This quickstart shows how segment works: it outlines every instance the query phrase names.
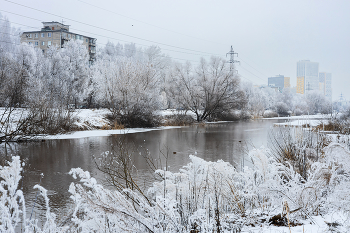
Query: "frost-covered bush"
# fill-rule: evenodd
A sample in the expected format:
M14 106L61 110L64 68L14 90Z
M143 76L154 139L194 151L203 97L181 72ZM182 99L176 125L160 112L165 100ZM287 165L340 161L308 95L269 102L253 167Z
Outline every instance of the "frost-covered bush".
M276 108L276 112L281 116L288 116L289 114L289 110L287 104L283 102L277 102L275 108Z
M298 108L297 107L294 111L294 115L296 116L300 116L300 115L304 114L303 111Z
M87 232L239 232L250 226L274 224L278 224L286 226L301 223L304 218L313 223L314 216L321 218L328 216L343 216L335 221L340 227L331 226L343 232L350 230L350 164L349 160L350 152L345 145L333 142L324 148L318 160L311 164L308 170L306 178L299 174L298 167L287 161L281 161L270 155L271 151L265 148L255 149L248 154L251 164L240 171L230 164L221 160L214 162L206 161L196 156L190 156L190 162L177 172L162 170L155 171L163 180L154 182L148 191L147 198L130 189L113 190L104 188L89 173L79 168L73 169L69 173L75 178L79 178L78 182L72 183L69 188L74 208L71 218L72 224L68 226L58 227L55 221L55 215L50 212L46 190L38 185L34 187L39 190L46 203L46 222L39 228L37 220L27 220L25 213L25 204L22 191L18 189L18 183L20 179L21 165L19 157L13 157L13 161L0 168L0 231L13 232L20 222L25 223L25 232L64 232L68 231Z
M69 227L58 227L55 222L56 216L50 212L49 201L47 194L47 190L39 185L35 185L33 189L38 189L38 191L45 201L46 211L46 222L42 224L42 228L38 224L38 220L29 218L27 218L26 213L25 201L23 193L18 187L21 178L22 165L19 156L13 156L11 162L8 162L8 166L0 166L0 232L16 232L21 224L24 232L65 232Z
M269 110L265 110L263 114L264 119L265 118L268 118L277 117L278 115L275 111Z

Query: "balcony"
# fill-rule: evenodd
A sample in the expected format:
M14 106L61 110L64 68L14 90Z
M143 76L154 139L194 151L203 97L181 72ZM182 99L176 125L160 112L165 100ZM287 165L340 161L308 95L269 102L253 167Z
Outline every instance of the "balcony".
M89 45L93 45L93 47L96 43L96 40L98 39L90 39L89 41Z

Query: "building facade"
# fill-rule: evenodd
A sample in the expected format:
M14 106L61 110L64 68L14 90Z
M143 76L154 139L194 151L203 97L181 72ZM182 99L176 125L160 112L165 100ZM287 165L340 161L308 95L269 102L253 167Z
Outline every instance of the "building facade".
M90 58L90 62L95 61L96 47L96 39L94 38L75 33L69 31L69 25L65 25L58 22L53 21L51 22L43 22L43 28L39 31L35 31L23 32L21 36L21 42L27 43L34 46L40 48L44 52L51 46L58 46L61 48L70 40L81 40L83 45L85 45L89 53Z
M306 93L309 91L315 90L319 90L319 76L318 78L319 72L319 63L317 62L312 62L309 60L302 60L298 62L297 63L297 80L300 79L304 79L303 84L304 82L303 92Z
M304 86L305 87L304 77L297 77L297 80L296 93L302 94L306 93L305 92Z
M332 74L330 73L324 72L320 72L319 75L320 90L325 96L328 100L332 101Z
M290 77L284 77L284 88L290 88L291 87L290 82Z
M277 88L279 92L282 92L284 88L290 88L290 77L285 77L282 75L278 75L275 77L269 77L268 80L268 86L275 88Z

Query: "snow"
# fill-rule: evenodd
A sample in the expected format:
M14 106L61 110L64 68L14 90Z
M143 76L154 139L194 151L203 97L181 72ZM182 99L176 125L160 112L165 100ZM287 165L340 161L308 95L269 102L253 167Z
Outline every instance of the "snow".
M53 135L37 137L45 140L46 139L74 139L91 137L95 137L108 136L118 134L124 134L139 133L152 131L156 130L160 130L176 128L180 128L181 127L173 126L164 126L166 127L148 128L134 128L130 129L114 130L98 130L78 131L68 134Z
M320 119L329 118L332 116L329 114L317 114L313 115L309 115L293 116L282 117L266 118L262 118L267 120L272 119L290 120L295 120L297 119L301 120L316 119Z
M75 120L72 125L82 129L91 129L89 130L77 131L70 133L65 134L49 135L37 135L34 139L73 139L90 137L107 136L118 134L124 134L146 132L154 130L161 130L175 128L180 128L177 126L168 126L153 128L135 128L116 130L101 130L102 126L110 124L109 123L105 116L111 112L107 109L78 109L73 112L73 117ZM16 128L17 123L27 115L27 109L21 108L15 108L11 114L10 124L9 125L12 131ZM158 114L167 115L170 111L162 111ZM5 112L5 108L0 108L0 116ZM4 117L6 119L6 112Z
M220 208L220 221L222 232L231 232L235 229L245 233L276 232L306 232L310 233L327 232L347 232L350 228L349 216L350 208L350 180L348 176L350 172L350 164L348 160L350 152L345 144L333 142L324 148L324 156L313 164L308 172L308 179L302 178L291 165L281 163L268 155L269 148L254 149L248 154L254 166L245 167L244 171L237 171L230 163L220 160L215 162L207 161L196 156L189 155L191 162L184 166L177 172L161 170L156 171L163 179L154 182L148 191L148 199L132 190L126 189L121 192L104 188L90 173L79 168L72 168L70 174L79 181L71 183L69 190L73 202L71 219L74 223L75 231L90 232L97 232L108 225L108 230L112 232L146 232L148 228L153 232L187 232L195 225L199 226L202 232L214 232L217 227L215 220L215 208ZM65 232L69 226L56 226L56 216L50 212L47 190L39 185L33 187L39 191L45 202L46 222L40 227L35 219L31 220L25 217L25 202L22 192L17 188L21 178L21 163L20 158L14 156L7 166L0 166L0 222L7 223L0 230L14 232L21 220L26 227L24 232L31 232L35 230L39 232ZM269 225L268 220L278 214L283 214L291 222L297 223L297 226L279 226ZM137 212L132 200L138 203ZM315 193L317 198L313 199ZM14 211L14 215L9 214Z
M299 126L308 125L312 127L314 127L322 124L326 124L328 123L328 119L332 116L328 115L305 115L303 116L295 116L287 117L267 118L264 119L279 119L286 120L285 122L281 123L276 123L273 125L278 126Z
M82 128L85 127L89 127L100 128L105 125L108 124L108 120L105 119L105 116L111 112L107 109L77 109L76 111L75 109L75 114L73 115L77 120L73 123L77 126Z
M299 126L308 125L312 127L314 127L324 123L325 124L327 124L328 120L315 120L305 119L301 119L299 120L289 121L282 123L276 123L273 125L280 126Z
M181 114L189 115L195 117L196 115L192 111L188 111L173 109L166 109L164 110L160 110L155 113L161 116L170 116L174 115Z
M39 135L34 138L39 139L73 139L90 137L107 136L115 134L122 134L146 132L153 130L158 130L175 128L179 128L175 126L170 126L154 128L134 128L118 130L99 130L104 126L110 124L106 116L111 112L107 109L75 109L72 113L74 119L73 125L81 129L88 129L81 131L76 131L71 133L55 135ZM264 120L277 119L289 120L283 123L275 123L276 126L301 126L307 124L313 127L323 123L328 123L326 119L330 117L329 115L307 115L305 116L277 117L278 118L264 118ZM10 126L12 130L16 128L16 124L27 115L27 109L17 108L11 113ZM157 114L161 116L166 116L178 114L184 114L192 116L196 116L193 112L173 109L157 110ZM5 112L5 108L0 108L0 117ZM214 124L219 122L210 122ZM323 117L323 120L319 119ZM259 130L258 128L253 130Z

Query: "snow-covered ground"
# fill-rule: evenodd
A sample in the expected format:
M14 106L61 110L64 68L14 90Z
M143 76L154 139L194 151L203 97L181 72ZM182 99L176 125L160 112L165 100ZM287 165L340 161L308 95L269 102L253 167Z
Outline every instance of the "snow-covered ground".
M281 123L275 123L276 126L299 126L308 125L312 127L314 127L321 124L327 124L328 122L328 120L326 119L320 120L322 119L316 119L318 120L312 119L297 119L299 120L288 121Z
M80 128L84 128L91 129L101 128L109 123L105 116L111 112L107 109L78 109L73 112L73 117L77 120L73 123Z
M350 154L348 146L334 141L324 149L324 154L320 160L312 164L312 168L308 172L308 179L304 180L293 167L282 164L268 156L268 150L263 148L251 151L249 155L254 164L251 168L245 167L244 172L236 171L232 165L223 161L209 162L194 156L189 157L193 161L175 173L158 169L157 173L166 177L166 181L154 182L148 193L154 196L156 205L151 206L135 193L129 191L135 198L139 198L143 208L148 211L137 213L133 210L132 203L120 193L112 193L96 183L89 173L76 170L76 174L92 192L88 192L77 183L71 185L70 189L73 199L77 203L76 208L86 211L86 218L82 219L75 215L73 221L83 229L88 226L97 231L100 227L96 222L104 223L107 217L111 223L141 221L147 222L147 226L158 232L159 220L170 229L163 232L178 232L176 227L181 225L175 221L180 218L175 210L177 205L183 205L181 210L186 211L187 205L178 201L178 195L186 197L189 202L196 203L196 199L190 199L194 196L188 190L196 190L198 198L202 203L197 211L188 210L187 214L191 215L190 220L195 221L202 227L211 231L215 228L214 220L210 210L216 209L212 202L215 198L218 192L222 199L222 212L229 203L235 214L228 212L222 220L223 225L234 224L241 221L243 225L242 232L247 233L269 232L274 233L301 232L312 233L331 232L332 225L336 225L333 230L337 232L347 232L350 228L349 220L350 202L349 158ZM20 162L18 157L14 171L16 174L8 176L11 172L9 167L0 167L0 176L8 183L13 184L12 193L8 193L3 187L3 192L0 196L0 202L5 203L13 203L16 212L21 213L20 204L24 200L21 191L16 192L20 178ZM74 112L77 126L82 127L100 128L109 123L106 119L107 109L93 110L82 109ZM119 134L144 132L171 128L175 127L161 127L150 129L96 130L79 131L64 135L42 136L47 139L59 139L78 138ZM285 226L281 227L270 225L267 220L280 213L284 212L284 203L292 210L302 209L286 217L299 224L291 227ZM307 124L315 126L328 120L320 120L320 115L299 117L278 125L300 126ZM0 221L15 225L19 223L2 213L13 211L0 203ZM50 214L48 209L48 228L42 232L64 231L54 224L54 216ZM141 232L137 225L118 226L112 224L110 230L129 227L130 232ZM116 211L124 210L129 214L125 216L106 211L101 205ZM14 114L13 122L18 121L25 112L18 110ZM244 215L240 216L235 213L241 211L241 200L244 200ZM23 220L29 227L37 227L33 221ZM158 113L163 116L176 113L170 110ZM41 187L37 186L46 201L46 190ZM263 214L265 222L258 220ZM216 182L220 182L220 188L216 188ZM172 208L160 208L166 204ZM97 202L90 203L90 198ZM205 222L207 218L211 218L209 222ZM91 195L85 200L86 194ZM206 192L207 187L212 192Z
M110 123L106 116L111 112L107 109L77 109L72 112L73 120L74 118L73 127L82 130L66 134L43 136L39 136L36 138L55 139L61 139L80 138L98 136L107 136L113 134L120 134L144 132L155 130L172 128L174 127L162 127L150 129L138 128L118 130L101 130L104 126L108 126ZM287 117L267 118L263 118L267 120L272 119L283 119L287 121L283 123L277 123L274 125L283 126L301 126L307 124L311 126L316 126L323 123L327 123L327 120L321 120L321 118L326 119L330 117L329 115L308 115L306 116L295 116ZM9 126L11 130L15 129L19 121L27 115L27 109L14 109L12 113ZM173 109L167 109L165 110L159 110L156 114L163 117L178 114L186 114L195 117L194 113L190 111L185 111ZM0 108L0 116L2 116L5 110L4 108ZM3 122L6 117L6 113L2 120Z
M308 125L312 127L314 127L322 124L326 124L328 123L328 119L331 118L331 115L306 115L302 116L296 116L286 117L266 118L263 119L280 119L285 120L285 122L279 123L275 123L276 126L299 126Z
M123 134L138 133L151 131L156 130L161 130L175 128L180 128L176 126L164 126L166 127L146 128L133 128L129 129L113 130L95 130L77 131L67 134L51 135L38 137L36 138L49 139L73 139L91 137L108 136L116 134Z
M103 232L107 230L111 232L147 232L147 228L152 232L174 233L179 232L189 232L194 226L202 232L214 232L218 227L214 213L215 208L220 208L220 220L221 232L259 233L263 232L280 233L292 233L350 232L349 213L350 199L349 160L350 151L344 146L338 143L332 143L324 149L325 155L320 161L313 164L313 168L309 172L308 179L304 180L291 166L282 164L267 156L265 148L255 149L248 154L254 163L254 167L250 168L246 167L244 172L239 172L230 164L221 160L210 162L195 156L190 156L191 162L175 173L158 169L156 173L166 178L155 182L148 190L148 194L153 197L150 204L142 196L131 190L125 190L127 194L105 188L96 181L88 172L78 168L73 168L70 173L77 181L72 183L69 188L74 208L73 214L69 216L74 225L57 225L56 216L50 212L49 199L46 188L39 185L33 186L40 191L40 198L44 198L46 205L46 223L40 227L35 220L27 218L24 207L25 200L22 191L18 189L23 165L19 157L14 156L8 166L0 167L0 177L3 181L0 184L0 222L4 223L0 228L0 232L14 232L5 229L17 229L21 220L27 232L67 232L75 227L73 231L90 232ZM282 213L288 221L297 225L289 227L287 222L283 227L270 225L268 220ZM135 211L132 200L138 203L139 211ZM189 222L181 221L186 218Z
M329 118L332 116L329 114L318 114L314 115L309 115L293 116L282 117L266 118L262 118L265 119L280 119L289 120L293 120L300 119L298 120L318 119Z
M271 226L266 226L244 227L241 233L261 233L263 232L270 233L319 233L332 232L332 231L328 224L336 222L343 226L349 219L343 214L339 213L334 213L334 214L322 216L313 216L309 219L302 221L303 225L291 227L287 227L275 226L269 225ZM344 227L339 226L336 228L334 228L334 232L348 232Z

